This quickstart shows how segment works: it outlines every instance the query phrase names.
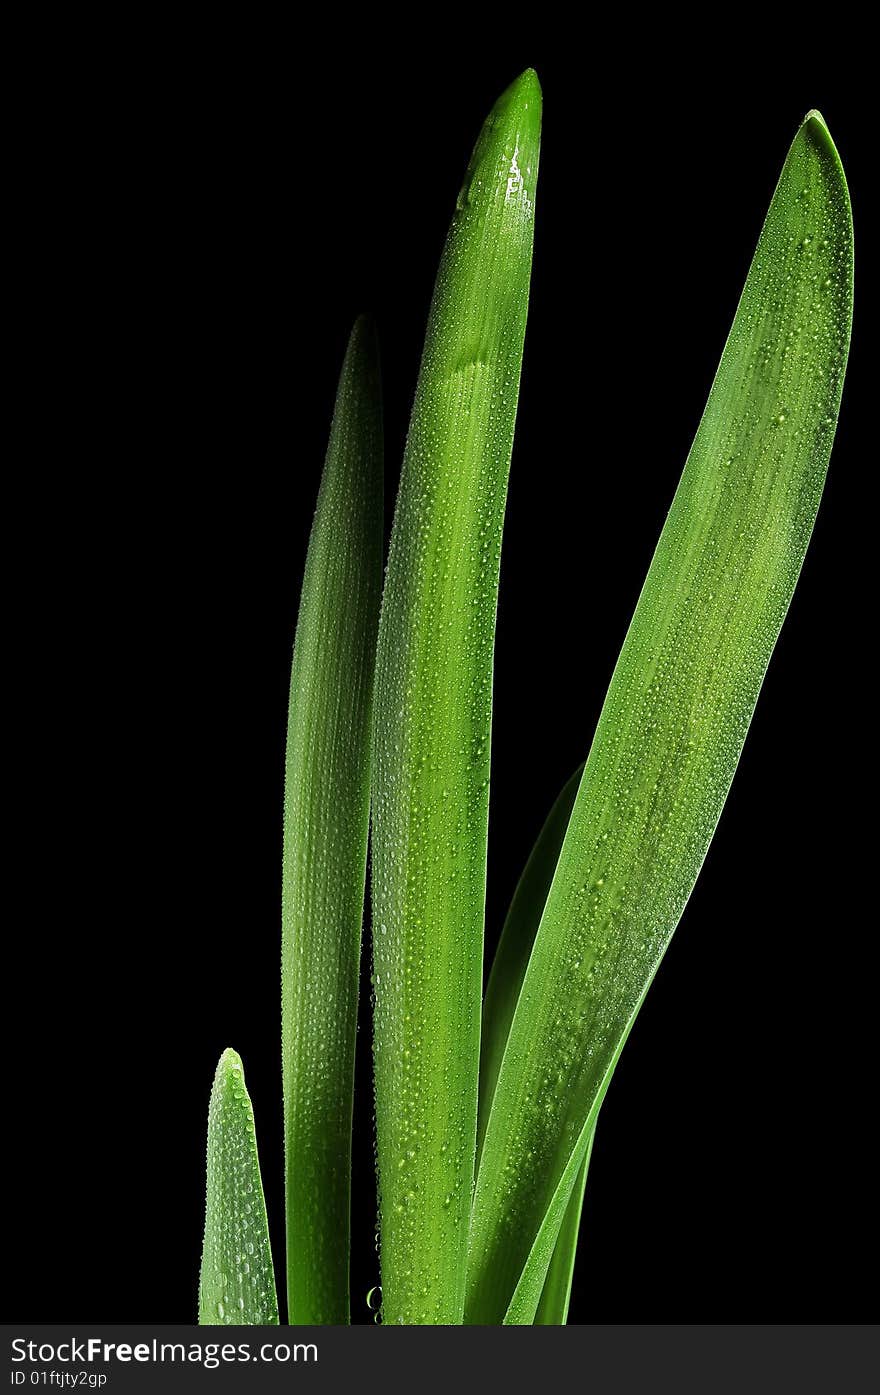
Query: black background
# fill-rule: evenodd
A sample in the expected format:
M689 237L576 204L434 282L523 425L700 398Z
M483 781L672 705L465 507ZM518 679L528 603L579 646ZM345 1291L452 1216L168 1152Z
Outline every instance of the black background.
M16 205L26 310L16 373L26 411L8 533L20 556L9 591L12 637L22 645L11 685L22 709L8 733L27 775L16 795L11 885L24 886L6 937L9 1316L24 1320L193 1321L201 1234L205 1113L214 1064L227 1043L242 1052L256 1112L276 1257L281 1274L282 1184L278 982L281 803L287 681L300 578L341 357L353 317L368 308L379 320L386 394L389 519L434 272L470 146L494 97L528 61L537 66L546 97L532 300L504 547L498 633L487 936L492 947L519 871L553 797L587 749L608 679L701 411L785 151L807 107L822 108L848 171L857 231L857 308L872 289L867 192L875 177L870 130L849 66L824 42L806 64L763 40L725 65L726 42L705 39L697 60L619 35L612 50L562 36L439 59L425 45L366 56L341 24L334 41L308 51L273 33L126 36L106 62L78 35L86 61L69 71L58 34L49 69L30 55L23 196ZM820 520L715 843L616 1073L596 1139L571 1316L573 1321L847 1321L869 1317L862 1255L871 1248L872 930L860 897L871 854L858 842L871 694L858 653L873 385L858 307L842 417ZM374 1249L368 1022L362 1023L354 1205L353 1320L369 1321L364 1294L378 1278Z

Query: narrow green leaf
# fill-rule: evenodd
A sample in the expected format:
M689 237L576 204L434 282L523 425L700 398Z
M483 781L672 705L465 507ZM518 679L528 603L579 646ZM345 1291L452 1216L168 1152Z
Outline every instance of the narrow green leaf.
M356 1022L369 812L371 707L382 566L382 426L377 341L371 324L362 318L354 327L342 369L327 454L307 557L292 663L285 780L282 909L282 1040L285 1137L288 1314L291 1324L346 1324L349 1318L350 1176Z
M692 889L725 801L769 659L796 584L821 495L838 413L849 341L852 300L852 230L848 194L840 162L822 118L810 112L793 142L768 214L710 397L609 688L513 1021L486 1133L474 1200L469 1272L468 1321L501 1322L527 1267L547 1265L604 1090L635 1014Z
M565 1325L567 1321L578 1241L580 1234L582 1211L590 1159L595 1133L595 1125L590 1133L587 1151L576 1178L549 1266L535 1315L531 1320L537 1325ZM508 1309L505 1319L506 1324L513 1323L512 1309Z
M536 1316L551 1269L555 1262L561 1229L566 1223L582 1169L588 1167L594 1136L597 1116L621 1052L655 973L656 967L649 977L625 1027L619 1037L597 1091L596 1102L560 1177L546 1210L503 1320L505 1325L529 1325L538 1321Z
M517 1001L584 768L583 763L564 786L547 817L514 892L493 962L484 998L481 1043L477 1158L480 1154L492 1100Z
M220 1058L211 1092L208 1123L206 1216L199 1290L199 1325L269 1325L278 1323L277 1296L251 1102L245 1086L242 1061L236 1052L228 1048Z
M401 479L379 632L373 822L373 883L376 1115L380 1200L383 1318L390 1323L460 1323L476 1134L493 651L500 543L528 302L540 120L540 90L534 73L526 72L498 100L477 142L445 247L435 288Z
M478 1162L486 1125L514 1011L583 772L582 764L563 788L547 818L514 893L493 963L484 1001L481 1049L480 1095L478 1123ZM588 1155L581 1166L542 1288L537 1278L532 1296L537 1313L532 1312L523 1320L544 1325L564 1325L567 1319L574 1263L589 1160Z

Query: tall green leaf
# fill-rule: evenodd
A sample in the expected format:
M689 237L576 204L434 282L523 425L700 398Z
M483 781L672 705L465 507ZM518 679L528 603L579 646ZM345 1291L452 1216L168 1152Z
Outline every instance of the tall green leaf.
M797 581L820 499L839 408L850 333L852 298L852 231L848 192L839 159L822 118L814 111L804 120L785 162L707 405L609 688L513 1021L486 1132L475 1194L471 1234L467 1319L478 1322L531 1321L568 1200L584 1157L598 1108L623 1042L694 884L729 789L767 665Z
M292 664L285 781L282 910L282 1036L285 1140L288 1314L291 1324L346 1324L349 1320L350 1174L355 1043L369 811L371 717L375 646L381 588L383 513L383 454L378 352L372 324L361 318L354 327L343 364L315 518L309 543Z
M529 70L498 100L478 139L444 249L431 309L396 510L379 634L373 823L373 902L376 1106L384 1320L393 1323L454 1323L462 1321L466 1248L473 1179L478 1080L493 650L500 544L527 310L540 127L540 88Z
M210 1096L207 1153L207 1203L199 1291L199 1325L269 1325L279 1323L276 1289L251 1102L246 1089L241 1058L229 1048L220 1057Z

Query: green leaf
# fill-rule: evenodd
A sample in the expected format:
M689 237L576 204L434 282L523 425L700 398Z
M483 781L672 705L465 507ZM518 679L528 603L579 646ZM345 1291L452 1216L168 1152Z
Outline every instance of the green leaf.
M471 1235L467 1320L493 1323L503 1320L527 1271L546 1269L613 1065L696 879L731 783L765 671L798 578L820 499L838 413L850 333L852 300L852 229L848 194L840 162L822 118L810 112L793 142L774 196L707 405L609 688L526 975L497 1084L476 1184Z
M212 1087L208 1119L206 1216L199 1290L199 1325L269 1325L279 1323L276 1289L251 1102L245 1086L241 1059L235 1051L226 1049L220 1059Z
M503 1055L520 990L583 772L582 764L564 787L549 814L514 893L493 964L484 1001L481 1052L480 1096L478 1126L478 1160ZM564 1325L567 1319L573 1271L589 1158L583 1161L543 1285L536 1280L531 1311L521 1320L545 1325Z
M478 1083L493 648L501 535L527 311L540 124L540 88L529 70L498 100L478 139L449 233L437 278L405 455L390 552L378 645L372 857L377 1148L379 1165L383 1318L388 1323L458 1323L462 1319L466 1249L473 1179Z
M316 513L309 544L292 663L285 780L282 909L282 1041L285 1140L288 1311L290 1324L346 1324L349 1319L350 1177L356 1023L369 813L370 739L375 647L381 589L383 525L383 454L378 352L372 324L361 318L354 327L342 369Z
M493 962L484 998L481 1044L477 1158L481 1151L492 1100L519 994L584 769L582 763L560 792L539 834L513 895Z
M504 1325L528 1325L537 1321L537 1312L557 1257L557 1249L563 1228L567 1223L577 1192L579 1178L589 1165L598 1111L632 1025L653 979L653 972L648 979L628 1021L618 1040L597 1092L597 1101L556 1186L503 1319Z
M535 1314L529 1317L532 1308L524 1309L522 1323L541 1325L565 1325L567 1321L577 1247L580 1235L582 1211L589 1165L595 1134L595 1124L590 1134L586 1155L580 1166L554 1249ZM513 1303L505 1316L505 1325L520 1321L516 1316L517 1308Z

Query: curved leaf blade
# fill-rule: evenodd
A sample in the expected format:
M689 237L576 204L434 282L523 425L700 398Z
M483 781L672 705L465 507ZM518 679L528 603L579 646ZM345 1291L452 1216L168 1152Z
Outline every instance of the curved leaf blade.
M566 783L550 810L514 892L493 961L484 997L481 1044L477 1156L478 1163L493 1096L518 998L583 772L583 762Z
M501 535L528 302L540 121L540 90L534 73L526 72L498 100L478 139L444 249L434 294L405 455L391 545L378 643L372 862L376 1112L380 1205L383 1317L386 1323L459 1323L463 1314L465 1258L473 1181L478 1082L493 650Z
M516 1005L584 768L583 763L563 788L544 823L513 896L494 960L484 1000L478 1129L478 1161L493 1096ZM513 1321L543 1325L566 1324L589 1160L589 1152L581 1165L545 1277L537 1271L532 1284L520 1294Z
M577 1247L580 1236L582 1212L591 1153L595 1135L595 1125L590 1133L588 1146L573 1187L533 1318L525 1315L531 1311L531 1303L526 1304L521 1292L519 1301L522 1305L522 1322L538 1325L566 1325L568 1317ZM513 1324L517 1308L511 1306L505 1316L505 1324Z
M220 1058L212 1087L208 1120L206 1217L199 1289L199 1325L270 1325L278 1323L277 1296L251 1102L246 1087L241 1059L235 1051L227 1049Z
M282 900L282 1043L285 1143L288 1317L291 1324L346 1324L349 1320L349 1275L351 1144L357 1012L369 813L371 715L383 548L383 443L378 348L373 325L363 317L354 325L342 368L327 453L308 550L292 663L285 777Z
M793 143L774 196L707 405L612 679L513 1021L489 1119L474 1200L469 1269L468 1321L501 1321L529 1264L547 1264L607 1081L638 1007L689 896L722 809L774 645L796 584L817 511L839 409L852 314L852 223L845 177L826 126L817 112L808 114Z

